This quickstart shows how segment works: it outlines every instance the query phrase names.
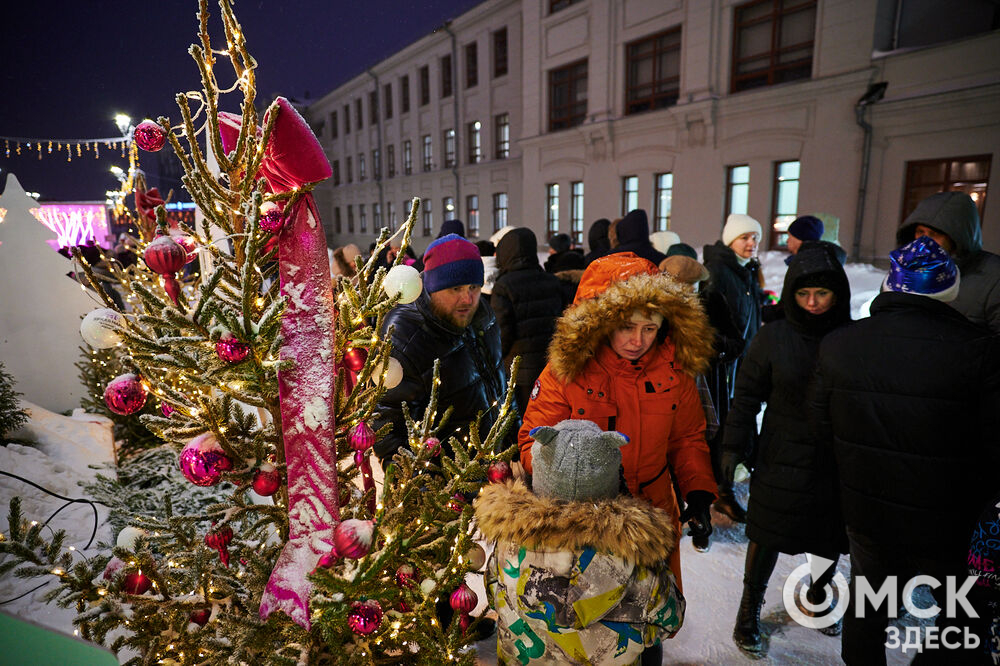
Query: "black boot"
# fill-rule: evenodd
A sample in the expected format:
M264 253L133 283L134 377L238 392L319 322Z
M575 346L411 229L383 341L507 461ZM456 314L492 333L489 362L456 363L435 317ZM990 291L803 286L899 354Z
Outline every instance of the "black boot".
M719 496L713 506L716 511L728 517L736 523L746 523L746 510L740 505L736 499L731 485L727 486L719 485Z
M812 616L821 616L831 612L835 604L835 596L831 590L829 596L824 589L830 584L836 572L837 560L834 558L834 563L818 578L812 581L806 592L806 599L810 604L817 606L825 603L826 609L820 612L813 612L805 610L806 614ZM817 629L822 633L832 636L837 636L841 634L843 625L843 617L830 626Z
M768 580L774 568L777 558L777 552L751 541L748 545L744 581L743 593L733 633L733 640L739 648L752 656L765 656L766 648L760 626L760 613Z

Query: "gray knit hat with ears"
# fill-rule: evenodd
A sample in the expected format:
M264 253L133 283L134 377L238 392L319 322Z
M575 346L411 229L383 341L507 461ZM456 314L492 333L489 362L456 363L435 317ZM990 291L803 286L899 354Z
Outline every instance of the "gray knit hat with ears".
M533 470L532 489L538 496L573 501L585 501L616 497L619 493L621 454L619 448L629 442L628 437L618 432L604 432L593 422L585 420L564 420L553 427L543 426L532 429L529 434L535 441L531 449Z

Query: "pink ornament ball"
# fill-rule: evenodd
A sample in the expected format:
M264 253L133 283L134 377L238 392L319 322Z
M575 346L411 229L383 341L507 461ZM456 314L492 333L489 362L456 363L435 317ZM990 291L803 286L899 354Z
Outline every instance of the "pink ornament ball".
M246 359L250 352L250 345L241 341L234 337L231 333L227 333L220 338L216 343L216 351L219 358L224 361L231 364L239 363Z
M126 575L123 580L122 587L127 593L134 595L139 595L143 594L150 589L152 582L146 575L139 572L135 572Z
M349 442L353 450L358 451L366 451L374 445L375 437L375 433L371 427L364 421L359 421L349 432Z
M282 227L284 220L282 214L282 208L274 202L265 202L260 209L261 214L259 220L259 224L262 230L272 234L278 232Z
M103 580L112 580L125 565L124 561L116 557L112 557L108 562L102 575Z
M464 581L460 586L453 591L450 597L449 602L451 606L456 612L465 613L469 613L475 608L478 603L478 597L475 591L470 588Z
M271 496L275 494L281 485L281 477L275 466L269 463L264 463L255 472L252 483L252 487L255 493L263 497Z
M416 569L411 565L404 563L399 566L395 574L395 580L398 586L409 589L413 589L415 586L414 580L417 573Z
M432 457L440 455L442 449L440 440L435 437L429 437L422 443Z
M188 254L184 247L170 236L166 235L159 235L144 249L143 258L149 269L160 275L172 275L181 270L188 260Z
M494 461L489 467L487 471L487 477L491 483L501 483L511 478L512 476L512 471L510 465L505 461Z
M322 568L329 569L333 568L339 560L339 558L335 550L329 552L322 555L318 561L317 566Z
M170 404L165 402L161 402L160 407L162 413L163 413L164 417L169 418L173 414L175 410Z
M466 503L463 495L459 493L455 493L448 503L448 508L457 513L461 513L464 508Z
M346 350L343 357L343 365L354 372L359 372L364 366L366 362L368 354L367 350L363 348L355 348L353 347Z
M353 559L358 559L365 556L371 548L374 526L372 520L349 519L338 523L334 533L334 545L336 552L344 558Z
M144 120L135 127L133 136L136 143L143 150L149 152L156 152L162 149L166 142L166 131L159 125L151 120Z
M193 484L204 487L215 485L220 479L223 472L232 469L232 461L225 453L212 433L206 432L191 440L183 449L179 458L179 465L183 475Z
M383 616L383 612L379 603L375 600L368 600L363 602L354 602L351 606L347 620L349 628L356 634L361 635L368 635L377 630Z
M198 248L196 241L190 236L183 235L174 237L174 240L184 249L187 254L186 264L190 264L197 256Z
M104 398L107 407L113 412L120 415L129 415L137 412L143 408L147 397L147 393L138 375L131 373L121 375L110 382L105 389Z

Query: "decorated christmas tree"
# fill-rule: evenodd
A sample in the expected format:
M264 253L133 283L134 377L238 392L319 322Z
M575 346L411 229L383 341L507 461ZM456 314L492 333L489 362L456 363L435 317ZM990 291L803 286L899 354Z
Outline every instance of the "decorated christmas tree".
M106 350L125 371L102 387L104 404L116 414L135 415L152 402L162 413L143 413L142 424L177 450L180 472L202 491L200 503L165 500L155 505L122 491L115 509L123 522L114 548L81 550L65 548L65 534L50 536L12 501L9 533L0 543L0 574L56 577L52 601L77 608L76 624L83 637L135 656L128 663L472 663L476 596L464 582L466 574L482 566L485 555L473 539L471 498L484 482L506 478L512 449L500 450L504 432L516 417L508 396L490 433L471 431L449 441L455 457L442 457L436 435L451 411L433 396L425 414L407 414L409 444L386 469L383 488L376 490L370 459L376 434L368 424L381 394L400 381L401 371L380 328L393 305L414 300L422 290L418 273L398 260L389 271L358 260L359 278L331 283L322 223L309 191L330 175L330 166L314 135L289 102L279 97L259 119L255 103L254 63L229 0L219 0L225 47L212 46L208 0L199 4L199 42L189 48L201 75L201 91L177 94L180 122L163 117L138 124L131 140L146 152L171 146L184 166L184 186L204 216L197 229L182 227L180 237L169 235L163 206L157 209L159 234L142 240L142 263L128 270L113 268L128 305L118 309L110 298L80 328L89 345ZM182 287L176 276L196 251L201 253L203 278L193 286ZM398 234L405 249L420 206L417 199ZM434 604L448 598L456 619L443 627ZM230 63L236 77L229 87L215 77L218 63ZM228 96L239 96L239 115L223 111ZM373 258L394 239L382 229ZM101 496L112 498L119 480L108 480ZM99 278L77 252L94 287ZM124 471L138 456L118 461Z

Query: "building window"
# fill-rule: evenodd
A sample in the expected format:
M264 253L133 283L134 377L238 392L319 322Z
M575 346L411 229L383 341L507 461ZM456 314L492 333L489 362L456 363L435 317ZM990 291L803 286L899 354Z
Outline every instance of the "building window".
M335 139L338 138L339 132L339 125L338 112L333 110L330 114L331 138Z
M380 203L376 202L372 204L373 218L373 230L377 232L382 228L382 222L381 207Z
M345 135L350 133L351 131L350 109L349 105L344 105L343 109L344 123L344 131Z
M455 129L448 129L444 131L444 168L455 167Z
M946 191L961 191L969 195L977 205L981 219L983 218L991 165L991 154L970 156L945 158L907 162L903 205L901 221L911 213L920 201L934 193Z
M676 104L679 95L681 28L676 28L631 43L626 46L627 61L626 114L663 108Z
M431 199L423 199L421 203L422 217L422 235L426 237L431 236L433 227Z
M377 148L372 151L372 166L373 178L376 180L381 180L381 165L380 152Z
M403 170L405 175L410 175L412 172L412 158L411 141L407 139L403 143Z
M477 43L473 42L465 46L466 88L471 88L478 85L478 60Z
M334 207L334 229L336 234L342 234L342 226L341 211L340 207Z
M456 213L455 203L453 197L445 197L443 200L443 220L446 221L455 219Z
M394 232L396 228L395 219L395 213L394 206L392 202L387 202L387 226L390 232Z
M444 56L440 59L441 75L441 97L446 98L452 95L452 83L453 79L452 70L452 59L450 54Z
M665 231L670 229L670 225L672 204L672 194L673 178L672 173L662 173L654 175L655 187L654 214L654 231Z
M369 124L372 126L377 125L378 121L378 92L377 89L369 93Z
M795 219L797 215L800 171L800 161L787 161L774 163L774 177L772 197L772 214L771 249L787 246L787 231L789 226Z
M727 167L726 214L738 213L746 214L748 210L748 204L750 169L748 165L736 165Z
M508 213L508 200L507 193L502 192L493 194L493 230L498 231L503 227L507 225Z
M363 153L359 153L357 158L358 162L359 178L359 182L366 180L366 166L365 157Z
M428 105L430 98L429 67L425 65L419 69L419 86L420 106Z
M340 183L340 165L339 160L334 160L332 164L332 170L333 182L334 186L338 186Z
M362 101L360 98L355 100L355 123L358 130L361 130L363 127L363 114Z
M366 208L365 204L358 204L359 225L359 229L360 233L367 233L367 223Z
M736 92L811 77L817 4L815 0L755 0L735 8L731 92Z
M477 120L467 125L468 143L468 160L470 164L479 163L482 159L481 134L481 123Z
M547 239L549 239L554 235L559 232L559 184L547 184L547 191L546 221Z
M571 182L571 236L574 242L582 245L583 241L584 215L584 183L580 181Z
M581 124L586 117L587 105L587 61L583 60L549 72L549 131L568 128Z
M623 216L629 212L638 208L638 177L633 175L622 177L622 206L621 215Z
M346 159L346 170L345 168L346 175L346 179L347 183L353 183L353 172L352 157L348 156Z
M410 100L409 79L408 75L403 75L400 80L400 101L401 113L407 113L410 109Z
M387 177L391 178L395 176L395 162L394 145L390 144L387 148Z
M423 135L422 140L422 170L426 172L432 170L432 143L430 135Z
M492 33L493 57L493 77L496 78L508 74L508 51L507 28L505 27Z
M568 7L581 1L582 0L549 0L549 8L550 14L558 11Z
M494 137L497 159L505 159L509 156L510 144L510 136L509 113L503 113L494 117Z
M347 232L353 234L354 232L354 220L353 207L350 203L347 206Z
M391 84L385 84L383 88L383 93L385 113L385 118L390 120L393 116L393 101Z
M466 226L468 237L479 237L479 204L477 195L468 195L466 198Z

